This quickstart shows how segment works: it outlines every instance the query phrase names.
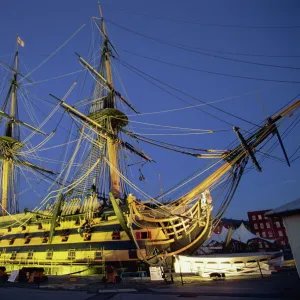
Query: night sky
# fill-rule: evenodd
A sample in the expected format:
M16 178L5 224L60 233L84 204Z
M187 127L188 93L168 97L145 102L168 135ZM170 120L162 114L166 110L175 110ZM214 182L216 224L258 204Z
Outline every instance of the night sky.
M101 0L102 7L110 39L120 54L121 63L116 60L114 64L122 80L131 103L142 113L159 112L137 116L130 114L130 121L188 128L216 130L213 134L188 134L184 131L157 128L139 123L132 123L132 130L146 134L161 134L148 137L170 143L205 149L226 149L236 138L231 125L238 126L245 133L300 94L300 6L299 1L245 1L153 0L149 1L133 0ZM26 46L20 49L21 64L20 69L25 74L40 64L84 24L87 25L53 57L32 73L32 79L37 82L33 87L35 93L47 100L54 102L47 94L52 93L61 98L74 81L83 82L85 77L83 72L44 82L38 82L82 69L74 52L78 52L84 57L90 57L90 44L98 33L92 25L91 16L99 17L96 0L33 1L1 0L0 5L0 60L11 64L11 55L14 51L16 35L19 34ZM225 216L246 219L247 211L273 208L296 199L300 196L299 188L300 158L289 167L278 159L265 159L262 165L263 172L259 173L254 169L245 175ZM147 180L139 182L139 166L131 167L133 180L151 196L157 196L161 188L167 190L188 176L204 168L212 162L178 154L139 143L140 147L157 162L152 164L146 164L140 169ZM127 68L126 63L177 89L168 89L165 84L161 87L175 94L177 98L148 82ZM289 156L294 153L300 143L299 125L283 140ZM161 112L219 100L213 105L232 114L227 114L206 106L197 106L216 117L210 116L195 108L166 112ZM79 83L68 99L68 103L73 104L85 97L85 91ZM39 201L26 192L21 201L21 207L30 207ZM46 113L54 107L36 99L35 105ZM279 127L281 133L299 114L299 110ZM272 155L283 158L283 152L277 147ZM64 142L63 133L50 143ZM1 78L7 75L6 71L0 66ZM121 84L116 81L116 87L125 94ZM53 130L54 124L45 127L48 132ZM60 119L60 112L53 117L56 121ZM160 135L165 133L174 134L185 133L181 135ZM60 157L59 152L51 157ZM194 184L205 177L199 177ZM44 117L38 116L40 123ZM3 92L0 97L3 104ZM300 155L300 150L293 157Z

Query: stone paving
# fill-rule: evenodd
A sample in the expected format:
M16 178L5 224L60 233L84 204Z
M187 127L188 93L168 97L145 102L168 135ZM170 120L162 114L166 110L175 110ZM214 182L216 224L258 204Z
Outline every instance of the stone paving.
M184 284L182 285L179 277L175 277L175 284L165 284L161 283L137 280L124 282L120 284L111 284L104 286L99 277L78 277L71 278L67 276L49 277L49 283L38 286L28 284L22 285L16 283L0 286L0 299L20 299L24 300L28 299L32 300L39 299L43 300L54 299L54 300L67 299L77 300L86 299L126 299L130 300L141 299L146 300L155 298L155 300L165 300L181 298L186 299L194 298L205 300L207 299L212 300L216 299L229 300L244 299L248 300L255 299L300 299L300 281L295 269L294 271L282 272L263 278L258 277L238 279L212 280L201 280L197 277L184 277Z

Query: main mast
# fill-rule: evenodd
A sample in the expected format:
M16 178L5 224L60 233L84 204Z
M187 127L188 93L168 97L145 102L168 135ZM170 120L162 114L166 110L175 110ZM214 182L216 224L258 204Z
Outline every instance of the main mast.
M102 61L106 76L103 73L108 86L110 87L104 100L101 109L96 111L92 113L94 118L101 120L102 125L110 132L114 135L118 135L119 124L112 117L123 114L116 109L116 99L114 91L112 73L110 59L110 54L109 41L107 35L105 23L103 17L102 10L99 2L98 4L101 21L101 32L104 38L102 54ZM120 198L121 194L121 189L120 178L118 174L119 166L118 162L119 160L119 148L117 144L113 138L108 137L106 140L108 159L109 161L110 189L113 194L115 198Z
M6 215L8 210L9 200L9 190L12 186L12 182L14 175L14 162L12 158L12 146L16 143L14 142L19 142L19 138L16 132L16 123L15 125L17 106L17 90L18 82L17 84L18 70L18 40L17 43L17 47L14 59L14 73L10 88L7 96L11 96L10 113L9 112L10 119L6 125L6 129L5 136L8 137L7 141L5 146L6 148L2 162L2 189L1 193L2 199L2 215ZM9 205L12 206L12 203Z
M118 162L118 145L111 138L107 138L107 143L108 157L111 165L109 167L110 172L111 190L115 198L119 198L121 193L120 188L120 178L117 172L115 171L119 169ZM98 3L103 33L104 37L103 52L104 59L107 78L107 81L110 86L113 87L113 82L111 69L109 48L108 41L106 32L106 28L101 8L100 3ZM116 99L114 93L109 92L107 97L110 98L109 104L110 108L116 109ZM110 128L116 132L113 133L117 134L116 129L111 126L111 120L108 116L108 124Z

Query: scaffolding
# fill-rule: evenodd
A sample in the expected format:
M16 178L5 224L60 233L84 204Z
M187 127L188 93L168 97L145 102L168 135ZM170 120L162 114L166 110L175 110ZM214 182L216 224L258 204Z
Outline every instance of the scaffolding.
M5 249L0 253L0 266L5 266L9 272L10 271L23 268L24 267L39 267L43 268L46 275L69 275L73 274L82 275L90 274L105 275L105 262L104 247L96 249L95 248L83 249L69 249L66 258L56 258L54 254L59 252L49 249L43 254L45 254L44 258L41 258L41 253L38 258L35 252L31 250L27 252L27 257L19 256L17 251L7 253Z

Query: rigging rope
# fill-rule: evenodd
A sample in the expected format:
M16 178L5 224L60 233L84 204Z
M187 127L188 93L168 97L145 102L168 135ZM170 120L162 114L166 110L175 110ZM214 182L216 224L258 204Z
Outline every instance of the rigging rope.
M26 74L24 78L19 81L20 84L23 80L23 79L28 77L39 68L44 64L51 58L59 51L74 37L85 27L85 24L84 24L74 33L61 45L51 54L44 60L39 64L32 70L27 74Z
M254 90L254 91L247 92L243 94L235 96L228 97L217 100L206 102L205 104L203 103L195 105L192 105L184 107L172 109L158 111L141 113L137 114L131 114L133 115L128 114L127 117L138 116L151 115L165 113L177 111L185 110L198 107L225 101L237 98L244 96L253 94L258 92L258 90ZM261 91L260 89L259 91Z
M85 71L86 71L86 69L82 69L80 70L79 70L72 72L60 75L37 81L31 82L33 83L27 83L21 85L23 86L32 85L40 83L46 82L57 79L69 76L75 74Z
M192 99L202 103L207 104L207 106L211 107L219 111L236 118L240 120L255 126L260 127L252 122L233 114L217 107L211 104L209 104L200 99L189 94L164 82L152 76L125 62L123 62L119 59L117 60L123 65L136 73L137 72L141 74L154 80L165 86L178 92ZM195 108L206 114L210 115L210 116L219 120L231 126L235 125L227 121L205 111L199 108ZM180 100L189 103L182 99ZM145 79L142 75L141 77ZM150 82L153 84L152 82L148 80Z
M148 17L152 19L157 19L164 20L181 24L192 24L201 26L206 27L210 27L231 28L256 29L300 29L300 25L267 25L269 26L263 25L240 25L232 24L210 23L204 23L196 20L194 21L189 20L185 20L174 18L164 17L151 14L147 14L142 12L133 11L125 8L121 8L117 6L106 3L102 6L110 8L114 10L123 11L127 12L127 13L139 15L144 17ZM95 18L98 19L100 18ZM298 57L300 56L295 56Z

